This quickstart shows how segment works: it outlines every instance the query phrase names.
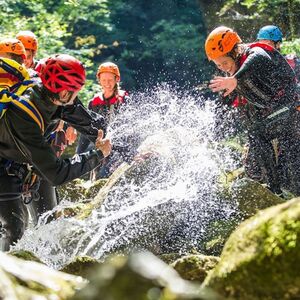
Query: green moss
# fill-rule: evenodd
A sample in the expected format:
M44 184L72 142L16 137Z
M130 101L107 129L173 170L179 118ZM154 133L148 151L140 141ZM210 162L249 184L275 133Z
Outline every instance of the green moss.
M7 254L9 254L15 257L28 261L32 261L36 262L43 263L40 259L31 252L29 251L21 250L17 250L15 251L11 251Z
M225 246L222 254L220 263L206 280L205 285L213 288L226 296L231 296L235 299L242 299L246 300L259 299L297 299L294 297L300 297L300 272L298 267L300 264L300 198L285 203L265 210L240 225L238 229L231 236Z
M203 282L207 275L209 271L213 269L219 261L219 257L200 255L202 254L197 254L199 255L188 255L181 258L175 261L172 265L177 272L179 273L182 278L187 280L194 281Z
M72 262L67 265L62 269L60 271L74 275L80 276L86 278L89 273L93 268L101 264L95 259L87 256L79 256L81 257L76 257Z

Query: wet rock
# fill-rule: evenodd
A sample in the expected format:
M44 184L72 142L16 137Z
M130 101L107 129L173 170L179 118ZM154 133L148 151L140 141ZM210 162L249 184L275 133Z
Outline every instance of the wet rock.
M210 271L216 266L219 261L219 258L214 256L208 256L200 254L196 254L192 255L188 255L181 258L177 260L171 265L179 274L182 278L188 280L193 281L197 281L202 283L206 277L209 271Z
M15 257L28 261L32 261L40 263L43 263L36 255L29 251L21 250L16 250L14 251L10 251L9 254Z
M79 276L86 278L87 276L91 271L93 269L100 265L100 262L93 258L86 256L78 256L71 262L62 268L60 271L74 275Z
M202 242L204 247L200 250L206 254L218 256L220 255L226 242L230 235L236 228L241 222L241 216L235 215L229 219L219 220L215 220L210 223L208 227L206 232L205 237Z
M45 300L53 299L62 300L68 299L76 292L74 291L82 288L86 285L86 281L81 278L53 270L42 264L35 262L23 260L4 253L0 252L0 300L30 300L34 299Z
M149 253L141 253L132 255L128 258L120 256L107 261L94 272L89 279L90 283L76 294L71 300L96 300L100 299L105 300L113 299L132 300L136 300L159 299L163 300L206 299L216 300L221 299L211 290L200 289L198 285L185 281L179 277L177 273L169 266L165 264L157 258Z
M231 188L231 192L233 200L237 202L238 208L244 217L249 217L254 215L260 210L279 204L284 203L284 200L276 195L259 183L250 179L245 178L238 180L233 183Z
M274 194L268 189L256 181L246 178L237 179L227 184L226 186L222 185L219 186L218 195L224 203L231 203L234 210L230 218L213 220L208 226L205 237L201 243L205 246L200 251L206 254L219 256L220 255L225 244L230 235L242 221L254 215L259 211L266 208L283 203L286 201Z
M164 262L168 264L172 264L173 263L180 258L184 256L185 256L185 254L175 253L170 253L166 254L162 254L158 256L160 260L161 259Z
M107 181L107 179L100 179L94 182L88 181L86 181L82 179L74 179L74 180L68 183L57 188L59 199L65 199L69 201L75 202L84 200L89 199L93 199L98 193L100 189L104 186Z
M220 262L212 272L208 276L205 281L203 286L213 288L225 297L232 297L229 299L258 300L300 299L300 273L298 267L300 263L300 197L279 205L274 206L260 212L251 218L242 223L230 237L226 244L222 253Z

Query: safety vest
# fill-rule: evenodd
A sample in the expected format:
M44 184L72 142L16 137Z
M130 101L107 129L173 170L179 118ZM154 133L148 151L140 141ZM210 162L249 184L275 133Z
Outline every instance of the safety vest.
M119 94L111 98L107 101L104 99L103 94L99 94L95 96L91 102L92 107L93 106L104 105L108 106L112 105L116 105L124 103L124 99L128 94L126 91L122 90L118 91L118 93Z
M34 86L36 83L31 80L28 72L25 67L19 64L15 61L11 59L5 58L0 58L0 118L2 118L9 107L12 105L18 108L23 111L33 119L40 128L43 133L44 131L44 121L42 116L32 101L23 97L22 96L27 89Z

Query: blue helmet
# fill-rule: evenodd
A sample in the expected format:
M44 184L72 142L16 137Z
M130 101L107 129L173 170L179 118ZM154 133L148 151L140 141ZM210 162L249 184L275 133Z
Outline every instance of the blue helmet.
M275 42L282 42L283 35L281 31L278 26L272 25L269 25L262 27L259 31L257 35L257 40L271 40Z

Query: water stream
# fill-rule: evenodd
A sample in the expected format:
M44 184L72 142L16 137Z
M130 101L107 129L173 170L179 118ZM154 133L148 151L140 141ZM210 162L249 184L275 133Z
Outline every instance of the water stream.
M123 178L111 191L100 209L93 211L92 215L82 222L72 218L56 220L46 224L42 220L37 227L28 229L15 248L32 251L47 264L58 269L77 255L87 255L100 259L111 253L134 249L147 249L155 253L162 253L188 251L194 247L199 248L209 223L213 220L230 218L235 208L216 196L216 182L222 170L236 167L231 151L225 147L218 147L215 141L215 115L212 101L207 101L186 93L180 93L175 89L168 86L161 86L145 92L133 95L133 100L116 118L108 132L114 143L130 142L134 147L139 146L139 151L151 150L159 153L159 158L135 178ZM60 205L69 205L65 199Z

